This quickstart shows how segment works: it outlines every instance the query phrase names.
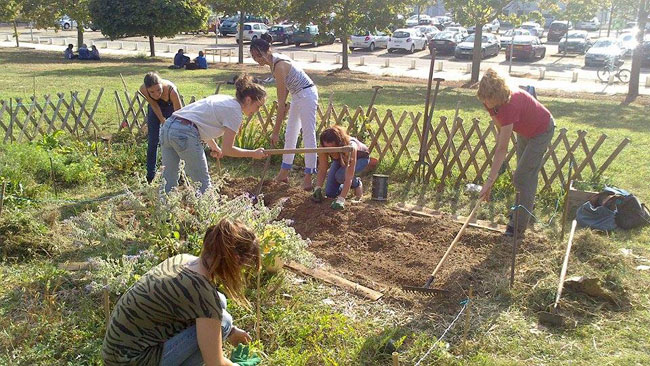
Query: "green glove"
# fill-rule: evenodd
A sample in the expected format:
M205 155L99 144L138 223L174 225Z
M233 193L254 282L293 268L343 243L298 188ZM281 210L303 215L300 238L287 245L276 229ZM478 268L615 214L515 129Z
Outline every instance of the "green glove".
M343 210L345 207L345 198L339 196L336 200L332 202L331 207L333 209L339 211L339 210Z
M247 345L239 344L236 349L234 349L231 355L230 360L235 363L241 366L253 366L257 365L262 361L259 357L255 355L249 355L249 346Z
M312 199L313 201L318 203L322 202L324 198L323 196L322 189L321 187L317 187L312 195Z

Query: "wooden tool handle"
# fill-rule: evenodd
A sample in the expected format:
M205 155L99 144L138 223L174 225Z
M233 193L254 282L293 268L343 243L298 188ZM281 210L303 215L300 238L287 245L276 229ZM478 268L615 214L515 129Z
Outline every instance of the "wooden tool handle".
M563 265L561 271L556 297L553 308L557 308L557 306L563 290L563 286L567 270L569 258L575 231L577 225L577 221L573 220L566 251L564 258Z
M264 149L265 154L270 155L293 154L319 153L332 153L351 152L354 148L350 146L346 146L342 147L333 147L311 148L307 148L285 149Z
M453 248L460 239L465 230L472 220L476 213L478 209L481 205L482 201L480 198L474 207L467 218L463 225L450 245L445 253L432 273L430 277L435 277L435 276L448 256L451 252Z

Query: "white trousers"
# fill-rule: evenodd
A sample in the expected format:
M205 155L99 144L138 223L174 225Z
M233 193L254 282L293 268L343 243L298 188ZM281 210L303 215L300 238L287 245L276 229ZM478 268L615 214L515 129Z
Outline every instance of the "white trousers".
M292 95L285 135L285 149L292 149L296 148L298 137L302 130L303 144L305 148L316 148L316 118L318 103L318 94L316 86L312 86ZM305 154L305 174L312 174L316 172L317 158L317 153ZM291 169L294 158L294 154L283 154L282 169Z

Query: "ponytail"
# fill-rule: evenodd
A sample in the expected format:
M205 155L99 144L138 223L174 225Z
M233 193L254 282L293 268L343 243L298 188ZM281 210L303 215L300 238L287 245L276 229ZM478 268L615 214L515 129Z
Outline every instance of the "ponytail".
M266 97L266 91L264 87L254 82L252 77L245 73L238 76L235 82L236 92L236 97L239 102L243 103L246 97L250 97L252 100L257 101L261 100Z
M218 281L222 284L227 295L240 305L246 307L250 305L243 294L244 280L241 270L245 267L258 267L260 262L259 244L255 234L248 228L240 222L233 222L228 219L222 219L215 225L208 228L204 238L202 251L200 255L201 263L207 268L211 280L216 283Z

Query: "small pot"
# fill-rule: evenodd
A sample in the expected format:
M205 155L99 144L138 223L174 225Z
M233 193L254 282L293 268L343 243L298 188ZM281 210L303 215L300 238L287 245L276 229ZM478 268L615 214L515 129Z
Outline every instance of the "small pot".
M389 176L387 175L373 174L372 185L372 197L371 195L372 200L381 201L387 201L388 181Z

